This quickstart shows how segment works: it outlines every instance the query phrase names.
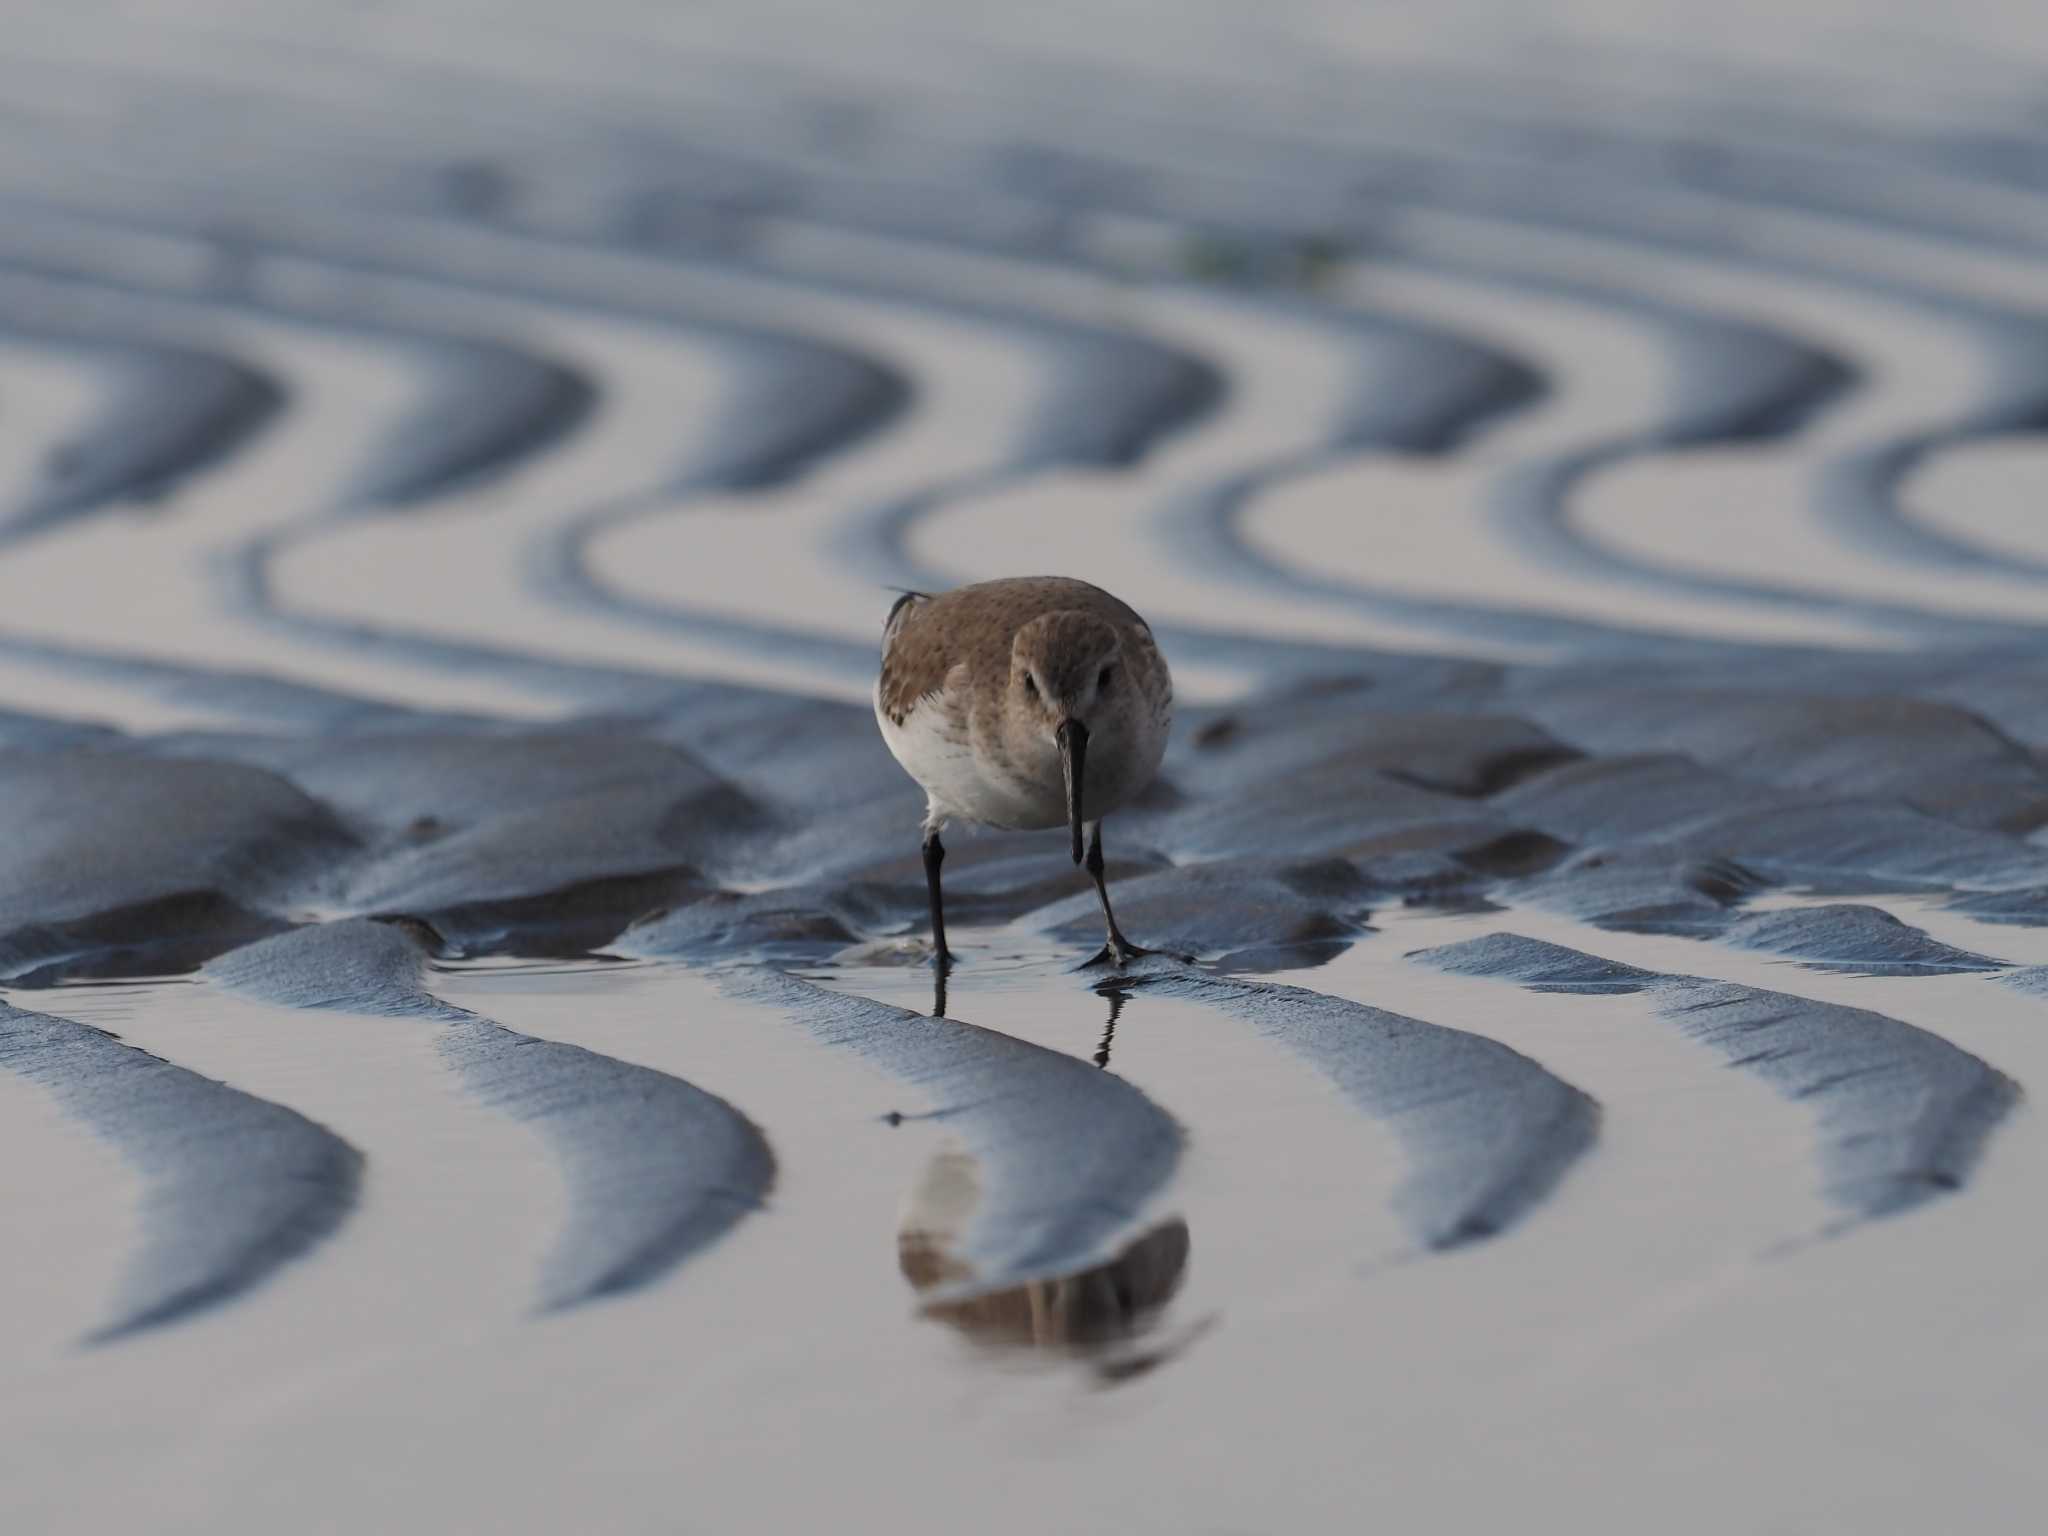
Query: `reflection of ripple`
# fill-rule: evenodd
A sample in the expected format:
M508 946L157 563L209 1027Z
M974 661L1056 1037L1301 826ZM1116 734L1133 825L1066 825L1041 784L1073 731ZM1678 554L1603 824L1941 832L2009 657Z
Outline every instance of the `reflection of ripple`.
M977 1271L957 1253L981 1193L975 1159L961 1152L942 1152L931 1161L908 1203L897 1243L901 1271L923 1298L923 1315L944 1321L983 1343L1046 1350L1094 1351L1134 1337L1151 1326L1182 1285L1191 1244L1186 1222L1175 1216L1130 1242L1108 1261L1087 1268L993 1289L976 1289Z

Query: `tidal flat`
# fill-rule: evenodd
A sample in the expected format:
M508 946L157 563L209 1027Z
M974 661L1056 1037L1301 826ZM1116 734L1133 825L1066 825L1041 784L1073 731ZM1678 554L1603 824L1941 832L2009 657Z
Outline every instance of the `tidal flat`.
M1585 1531L2031 1531L2048 1494L2036 1353L2048 1319L2037 1094L2048 1077L2048 283L2036 58L1975 4L1894 100L1896 58L1790 21L1773 90L1740 37L1557 17L1554 51L1280 5L1256 64L1219 19L1138 6L1075 52L1012 16L971 40L893 0L869 37L722 4L688 21L605 1L576 19L518 5L488 48L454 6L401 6L384 28L217 2L110 31L90 6L0 50L0 103L31 129L0 150L0 1134L2 1522L11 1530L898 1530L1248 1532L1566 1524ZM1157 955L1100 968L1095 900L1059 833L948 835L949 973L931 966L916 787L886 752L867 701L892 592L1043 571L1099 581L1148 617L1179 685L1162 774L1105 832L1120 922Z

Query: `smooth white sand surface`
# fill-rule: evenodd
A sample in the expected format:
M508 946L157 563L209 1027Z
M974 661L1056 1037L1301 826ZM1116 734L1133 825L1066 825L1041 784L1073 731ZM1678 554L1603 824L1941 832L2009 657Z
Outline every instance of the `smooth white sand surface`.
M2022 438L1986 440L1947 450L1912 473L1902 488L1902 498L1915 520L1989 556L2048 562L2048 517L2040 514L2048 504L2048 454L2038 442Z

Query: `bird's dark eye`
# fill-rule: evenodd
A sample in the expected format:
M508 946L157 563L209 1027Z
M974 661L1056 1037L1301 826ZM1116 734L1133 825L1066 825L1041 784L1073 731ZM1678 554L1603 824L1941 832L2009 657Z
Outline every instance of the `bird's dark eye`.
M1110 687L1113 680L1114 666L1106 666L1100 672L1097 680L1099 691Z

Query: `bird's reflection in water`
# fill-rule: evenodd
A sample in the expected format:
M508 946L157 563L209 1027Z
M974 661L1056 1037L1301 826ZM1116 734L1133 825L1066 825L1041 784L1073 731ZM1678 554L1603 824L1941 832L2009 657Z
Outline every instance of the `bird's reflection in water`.
M957 1242L970 1221L980 1191L976 1163L964 1153L949 1150L936 1156L910 1201L899 1235L899 1264L904 1275L925 1300L924 1315L947 1323L980 1343L996 1347L1073 1355L1091 1359L1104 1380L1123 1380L1156 1365L1170 1350L1138 1351L1129 1347L1150 1329L1184 1280L1190 1249L1189 1227L1179 1217L1168 1218L1131 1242L1109 1261L1064 1275L1048 1276L999 1290L974 1290L975 1270L956 1255Z

